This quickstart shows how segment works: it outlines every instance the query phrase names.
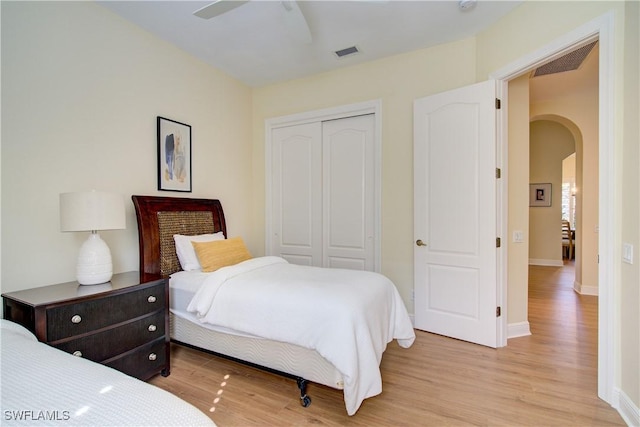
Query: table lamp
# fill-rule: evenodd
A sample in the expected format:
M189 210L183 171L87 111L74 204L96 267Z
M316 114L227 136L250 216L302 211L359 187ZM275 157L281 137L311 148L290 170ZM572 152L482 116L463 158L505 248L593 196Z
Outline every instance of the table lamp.
M63 232L91 231L91 233L80 249L77 262L76 279L81 285L92 285L109 282L113 274L111 254L108 245L101 239L98 230L126 229L124 199L120 194L95 191L64 193L60 194L60 227Z

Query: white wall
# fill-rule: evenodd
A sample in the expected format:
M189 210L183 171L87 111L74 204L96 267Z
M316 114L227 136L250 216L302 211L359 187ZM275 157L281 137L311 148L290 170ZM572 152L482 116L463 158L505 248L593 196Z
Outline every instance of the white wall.
M1 286L3 292L74 280L77 252L88 233L60 233L59 228L58 195L63 192L93 189L122 193L127 207L127 229L100 233L111 247L115 272L138 270L138 249L136 221L130 198L131 194L220 198L227 214L229 234L246 236L251 250L257 243L251 239L250 211L251 189L251 91L248 87L125 21L93 2L2 2L2 273ZM156 116L162 116L192 125L193 173L193 193L157 192Z

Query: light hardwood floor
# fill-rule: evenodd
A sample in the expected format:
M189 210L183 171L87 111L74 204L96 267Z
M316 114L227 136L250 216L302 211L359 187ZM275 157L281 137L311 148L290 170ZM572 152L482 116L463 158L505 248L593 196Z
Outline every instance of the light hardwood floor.
M531 267L529 287L529 319L532 336L510 339L506 348L492 349L419 331L414 345L406 350L394 343L390 344L382 359L383 393L366 401L352 418L346 414L341 392L322 386L311 384L308 389L313 403L307 408L301 407L296 382L178 345L172 344L171 376L151 379L152 383L177 395L209 414L219 426L351 425L356 426L459 426L467 425L498 426L625 426L624 422L616 411L597 397L597 297L577 295L573 290L573 265L563 267Z

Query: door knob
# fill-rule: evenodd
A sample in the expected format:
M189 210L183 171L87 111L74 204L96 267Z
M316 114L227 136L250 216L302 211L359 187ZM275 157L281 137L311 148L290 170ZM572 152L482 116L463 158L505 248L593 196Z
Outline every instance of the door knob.
M421 239L417 239L419 240L416 240L416 245L419 246L427 246L426 242L425 244Z

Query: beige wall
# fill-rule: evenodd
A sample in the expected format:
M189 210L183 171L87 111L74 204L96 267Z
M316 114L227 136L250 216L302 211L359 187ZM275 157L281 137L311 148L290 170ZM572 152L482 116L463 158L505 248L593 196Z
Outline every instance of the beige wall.
M575 141L573 136L567 128L558 123L545 120L531 121L530 128L530 155L529 159L530 183L551 183L551 207L529 207L529 255L530 263L545 265L562 265L561 236L561 206L562 162L569 155L575 152Z
M256 230L260 230L258 236L263 239L265 226L264 181L264 129L265 119L296 113L378 99L382 102L382 265L381 271L395 282L410 312L414 312L411 298L413 287L413 252L414 246L413 225L413 101L418 98L457 87L473 83L475 72L475 40L469 39L463 41L443 45L339 70L256 90L254 94L254 189L257 196L254 217Z
M127 229L100 233L111 247L116 272L138 269L137 228L130 196L134 194L220 198L226 210L230 234L246 234L252 250L257 246L251 235L250 212L247 206L252 197L251 178L251 90L246 86L132 25L92 2L2 2L2 271L1 286L3 292L74 280L77 252L88 233L60 233L59 228L58 193L94 189L119 192L127 199ZM193 139L193 193L157 192L156 115L191 124Z
M528 262L521 262L528 260L529 256L529 196L529 75L524 75L516 79L510 80L508 88L508 190L508 233L507 237L508 259L508 284L507 295L508 325L521 325L522 330L517 335L529 332L528 319ZM515 231L523 231L523 243L514 243L512 237Z
M563 172L562 177L563 183L571 183L575 184L576 178L576 157L574 152L574 154L564 159L562 167Z
M620 384L622 389L635 405L636 413L640 404L640 203L640 49L640 2L635 1L626 3L625 24L625 53L624 94L623 163L623 177L621 185L622 207L621 230L621 240L634 246L634 264L622 263L621 267L620 314L621 361Z

